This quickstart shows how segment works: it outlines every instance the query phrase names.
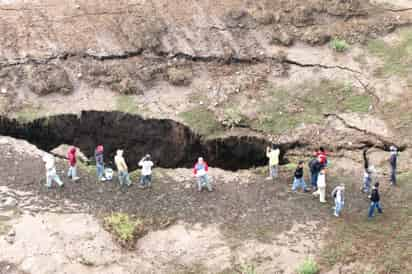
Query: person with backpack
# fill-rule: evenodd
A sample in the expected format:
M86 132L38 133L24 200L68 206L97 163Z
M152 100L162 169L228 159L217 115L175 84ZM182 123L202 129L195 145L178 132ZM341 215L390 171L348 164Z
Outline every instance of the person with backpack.
M148 154L140 160L139 164L142 168L140 182L139 188L143 188L143 189L147 187L151 187L152 172L152 168L154 164L151 160L151 156Z
M370 198L371 203L369 208L368 217L368 218L372 218L374 216L375 208L377 209L380 214L384 213L383 212L382 209L380 205L379 184L377 181L372 189L371 195L369 196Z
M304 161L299 161L299 162L294 174L294 179L292 189L293 192L296 192L297 189L301 187L304 192L307 192L305 180L304 182L304 170L303 172Z
M74 182L79 180L80 179L77 175L77 159L76 152L77 152L75 147L71 147L68 152L69 168L67 177L68 176Z
M278 172L278 168L280 151L278 147L276 147L273 143L272 147L267 147L266 151L266 155L269 160L269 177L267 177L267 180L273 180L277 178Z
M208 177L208 165L206 161L201 157L199 157L197 162L194 166L193 172L195 177L197 178L198 190L200 192L202 191L203 187L206 187L210 193L213 190Z
M55 160L53 156L49 154L45 154L43 157L43 161L45 162L46 176L46 184L47 188L51 188L52 186L53 181L57 183L59 187L64 187L64 183L61 180L57 173L55 165Z
M317 190L317 180L321 167L322 167L317 157L316 152L315 152L313 156L314 156L309 163L309 167L311 175L311 180L312 190L315 191Z
M313 192L314 197L315 196L319 196L320 202L321 203L326 203L326 170L323 166L318 176L317 184L318 190L315 192Z
M334 216L339 217L342 210L344 206L344 194L345 186L342 184L334 188L334 189L331 196L333 197L335 204Z
M104 149L103 145L98 145L95 150L95 157L97 173L98 181L104 182L106 180L104 172Z
M123 150L117 150L116 155L114 159L116 167L117 167L118 175L119 182L121 187L126 186L128 186L127 187L131 185L131 182L130 177L128 171L128 167L125 160L123 156Z
M389 159L391 171L390 172L390 182L392 186L395 186L396 184L396 174L397 164L398 152L396 147L395 146L391 146L390 149L390 159Z

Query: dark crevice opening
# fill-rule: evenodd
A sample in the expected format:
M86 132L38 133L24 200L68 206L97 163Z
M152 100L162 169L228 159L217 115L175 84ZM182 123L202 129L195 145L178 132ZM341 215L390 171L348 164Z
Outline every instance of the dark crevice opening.
M77 146L89 159L93 159L95 147L99 144L103 144L105 148L105 158L107 163L111 162L117 149L123 149L130 169L137 169L139 161L143 155L150 153L157 166L167 168L192 167L198 157L203 156L211 166L233 171L241 169L245 169L267 165L267 159L265 153L266 147L270 144L266 139L250 136L234 136L212 139L205 139L183 124L167 119L144 119L140 116L117 112L85 111L79 115L65 114L47 117L24 123L5 117L0 117L0 135L8 136L26 140L43 150L49 151L62 144L67 144ZM285 156L287 150L303 146L305 144L295 143L280 145L281 155L281 163L287 163Z

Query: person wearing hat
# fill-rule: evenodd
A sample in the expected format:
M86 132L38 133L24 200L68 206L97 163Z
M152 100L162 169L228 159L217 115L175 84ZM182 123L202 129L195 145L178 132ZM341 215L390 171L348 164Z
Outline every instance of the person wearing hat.
M106 181L106 179L104 173L104 150L103 145L98 145L95 150L95 157L97 173L98 180L104 182L102 181Z
M203 187L207 187L208 191L210 192L212 191L212 187L209 181L208 174L207 175L208 169L208 165L206 161L201 157L199 157L197 162L194 167L193 172L195 177L197 178L198 190L200 192L202 191Z
M396 147L395 146L391 146L390 149L390 158L389 160L391 169L390 178L391 185L396 185L396 176L397 162L398 152Z
M121 186L130 186L131 184L130 176L129 175L128 171L128 167L123 156L123 150L117 150L115 158L114 157L115 164L117 168L119 181Z
M297 189L301 187L304 192L307 192L306 185L305 180L304 182L303 171L304 161L299 161L298 166L295 171L294 175L294 179L292 189L293 192L296 192Z
M332 192L332 196L334 199L335 205L334 216L339 217L340 213L343 208L344 204L344 192L345 188L344 184L339 184Z
M273 180L277 178L278 170L279 159L280 151L278 147L276 147L273 143L272 147L267 147L266 151L266 155L269 160L269 177L267 177L267 180Z
M371 201L370 208L369 206L368 218L372 218L374 216L375 208L376 208L381 215L383 213L382 209L380 205L379 184L377 181L372 189L371 195L369 196Z
M151 156L148 154L140 160L139 164L142 168L140 182L139 188L142 188L151 187L152 172L152 168L154 164L151 160Z

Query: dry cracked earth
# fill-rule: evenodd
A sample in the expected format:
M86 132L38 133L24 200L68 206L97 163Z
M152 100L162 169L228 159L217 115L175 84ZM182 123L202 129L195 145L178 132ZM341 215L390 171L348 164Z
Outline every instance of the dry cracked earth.
M249 273L247 268L255 268L255 273L293 273L306 258L313 258L320 267L320 273L412 273L411 256L411 168L412 28L412 2L407 0L278 0L173 1L151 0L58 1L54 0L0 0L0 273L54 274L59 273ZM67 183L65 188L48 190L44 187L44 171L41 154L64 144L78 146L90 159L95 145L101 142L107 147L106 159L112 159L115 149L122 147L132 168L145 153L152 153L156 165L153 189L143 191L134 186L124 193L116 183L98 184L92 168L81 166L79 184ZM300 159L308 160L312 151L321 145L327 148L331 157L328 191L343 181L347 187L347 200L342 218L331 217L332 202L322 206L308 194L289 192L294 165ZM123 212L149 221L151 229L129 250L123 249L103 227L103 218L113 212ZM359 192L363 172L361 153L365 148L376 171L376 177L381 183L385 214L370 222L365 217L369 200ZM189 166L202 153L212 165L211 172L217 190L212 193L196 193ZM279 144L282 151L282 165L277 183L266 181L264 148L270 141ZM388 187L388 149L392 144L400 148L399 187ZM58 169L66 183L67 162L59 157Z

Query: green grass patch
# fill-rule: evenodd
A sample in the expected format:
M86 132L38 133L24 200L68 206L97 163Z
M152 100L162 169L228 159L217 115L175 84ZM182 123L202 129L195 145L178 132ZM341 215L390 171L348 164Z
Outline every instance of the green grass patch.
M124 247L131 248L134 244L137 239L141 237L144 233L144 226L142 221L138 219L135 219L124 213L114 213L104 219L104 227L110 232L114 235L114 236L120 243Z
M28 106L26 106L13 114L14 118L20 122L24 123L26 122L30 122L37 119L42 117L46 115L44 109L43 109L40 107Z
M370 105L372 105L372 99L369 95L357 93L353 88L352 83L337 82L324 79L317 83L310 83L308 82L290 89L281 89L274 87L268 87L268 96L258 107L257 118L249 123L252 128L269 133L276 134L280 134L286 131L297 127L302 124L312 124L322 122L324 113L349 112L357 112L364 113L368 112Z
M381 39L377 39L369 41L368 46L369 52L383 60L383 66L376 68L375 72L376 76L381 77L385 77L394 75L407 76L412 72L412 30L405 30L400 32L400 40L395 43L390 44Z
M215 115L210 111L203 107L199 107L188 111L180 113L179 115L188 126L198 133L204 136L208 137L219 134L223 131L223 127L216 119Z
M312 259L307 259L297 268L296 273L299 274L318 274L319 272L319 268L316 262Z
M337 38L331 39L330 46L334 51L339 52L343 52L349 49L349 45L345 40Z
M128 95L120 95L116 97L116 105L115 107L117 111L133 114L137 114L139 113L139 109L137 105L137 103L134 96Z

